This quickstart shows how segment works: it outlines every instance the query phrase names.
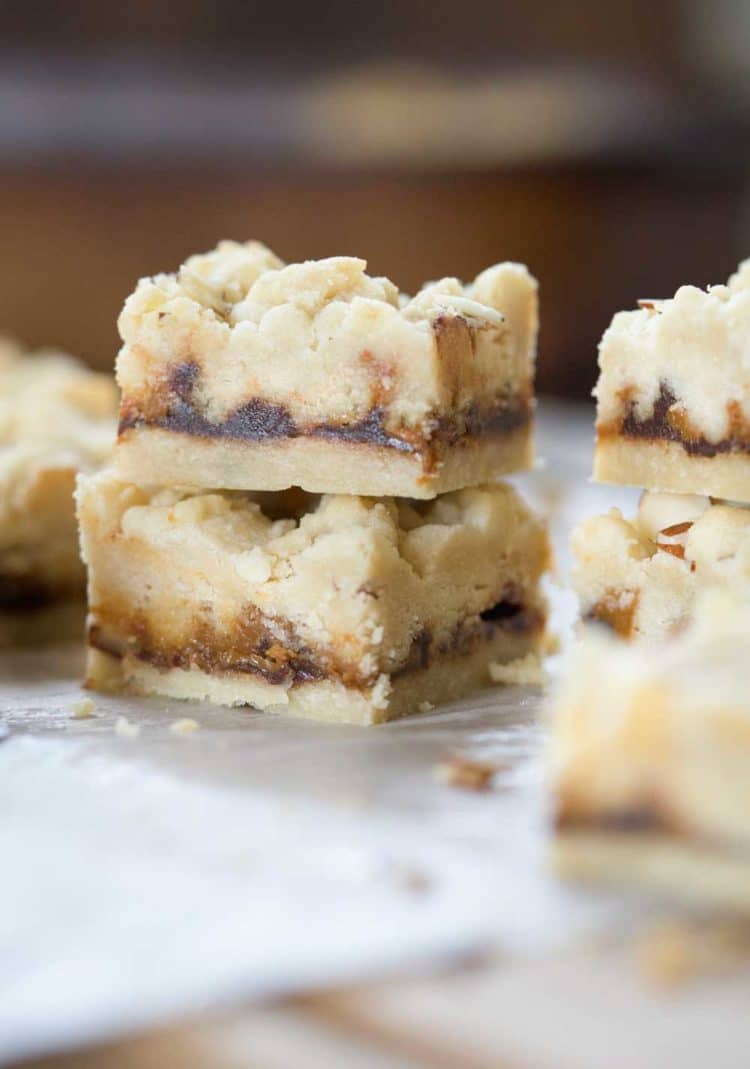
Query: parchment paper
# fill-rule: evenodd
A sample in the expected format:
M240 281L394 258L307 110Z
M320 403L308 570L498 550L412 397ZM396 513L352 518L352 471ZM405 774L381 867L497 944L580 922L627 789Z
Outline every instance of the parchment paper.
M430 714L373 729L323 726L259 714L165 701L96 697L96 718L74 721L70 708L80 696L81 649L72 646L45 651L0 654L0 708L8 734L0 745L0 1054L2 1060L117 1035L203 1008L412 967L499 947L511 953L534 953L618 921L628 913L624 902L575 893L555 883L545 868L546 834L539 691L500 688ZM555 463L523 480L526 493L553 517L562 571L571 520L623 498L584 483L590 466L590 412L549 410L542 414L541 450ZM436 782L434 766L456 750L503 763L496 789L486 795L463 792ZM555 621L565 631L575 610L572 596L553 591ZM169 729L175 720L188 715L201 723L197 733L182 736ZM120 737L113 728L120 714L141 727L137 738Z

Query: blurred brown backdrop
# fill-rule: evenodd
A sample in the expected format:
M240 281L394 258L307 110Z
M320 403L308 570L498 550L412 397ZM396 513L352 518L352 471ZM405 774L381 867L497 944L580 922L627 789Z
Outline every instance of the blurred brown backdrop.
M408 289L442 273L470 277L494 260L525 260L542 282L541 390L583 396L593 383L596 343L614 310L632 305L638 297L670 294L681 281L720 282L750 250L750 5L746 0L615 4L534 2L525 6L482 2L379 5L372 11L349 4L279 6L161 1L129 4L127 11L101 3L5 5L0 70L0 328L31 344L59 344L103 367L110 366L117 346L115 316L138 276L174 268L188 253L208 248L220 237L259 237L288 259L354 252Z

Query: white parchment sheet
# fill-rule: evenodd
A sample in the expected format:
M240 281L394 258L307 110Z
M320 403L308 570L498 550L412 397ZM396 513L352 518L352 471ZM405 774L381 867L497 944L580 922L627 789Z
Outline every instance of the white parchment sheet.
M72 720L71 707L80 697L81 650L75 646L42 652L6 652L0 656L0 708L7 733L0 752L0 1060L103 1038L203 1008L425 964L496 947L528 954L614 922L628 912L623 902L581 895L558 885L546 872L540 695L536 692L502 687L443 710L374 729L323 726L254 713L163 701L96 697L96 717ZM582 420L552 409L542 416L541 451L555 462L523 482L535 504L552 513L563 568L567 530L573 518L617 503L622 496L584 484L590 465L590 413ZM497 789L484 795L460 791L436 782L433 766L457 750L504 763ZM564 628L574 611L570 593L555 593L555 617ZM121 714L141 727L136 738L116 735L113 724ZM195 734L177 735L169 725L188 714L200 722Z

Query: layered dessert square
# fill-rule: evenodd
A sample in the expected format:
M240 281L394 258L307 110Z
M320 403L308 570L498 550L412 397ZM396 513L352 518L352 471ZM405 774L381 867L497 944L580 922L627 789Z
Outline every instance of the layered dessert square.
M85 614L85 572L80 559L73 493L77 471L94 469L111 454L115 441L117 394L113 378L91 372L70 357L48 351L26 356L9 341L0 343L0 644L44 642L82 634Z
M750 910L750 660L747 654L747 637L750 632L750 605L725 594L713 592L702 595L693 622L680 633L663 644L625 644L604 633L590 633L576 648L552 704L551 776L557 829L554 857L560 873L575 878L635 885L712 905Z
M538 583L550 557L545 527L508 485L458 491L428 503L339 496L312 497L300 491L271 494L142 489L109 470L79 480L78 503L83 552L89 571L88 684L93 687L249 706L322 720L368 724L416 712L427 703L449 700L489 683L489 664L514 660L540 648L547 614Z
M660 639L684 626L693 613L696 596L709 587L739 592L750 603L750 508L713 501L707 497L646 492L642 495L636 516L627 520L618 509L585 521L573 532L572 545L575 560L572 581L580 602L582 619L602 622L622 637Z
M672 299L640 302L640 310L617 313L602 340L599 355L600 375L595 392L598 405L594 476L598 481L636 485L655 490L712 495L736 501L750 501L750 260L746 260L726 285L712 286L706 291L684 285Z
M532 457L533 378L537 331L537 285L523 265L505 263L490 267L466 287L452 277L429 284L410 300L387 279L368 276L365 261L344 256L286 266L262 244L225 242L208 254L192 256L176 273L142 280L127 301L118 323L123 343L116 367L122 398L117 465L123 479L158 485L181 484L209 488L275 490L298 486L311 492L430 498L446 491L492 481L502 474L529 467Z

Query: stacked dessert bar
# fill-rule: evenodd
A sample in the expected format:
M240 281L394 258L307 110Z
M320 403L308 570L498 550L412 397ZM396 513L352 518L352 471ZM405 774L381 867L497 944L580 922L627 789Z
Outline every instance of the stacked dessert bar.
M537 327L537 284L519 264L497 264L467 286L445 278L408 300L388 279L369 277L364 261L346 256L285 266L262 244L223 242L213 252L190 258L177 273L140 281L118 321L123 343L116 368L123 399L113 468L79 481L78 497L83 553L89 572L88 685L275 709L319 719L371 723L411 713L487 683L490 662L515 660L541 648L547 611L538 585L550 557L545 527L498 476L530 466L532 455L533 374Z
M602 621L626 637L662 637L687 623L696 597L705 587L722 586L750 597L750 261L746 261L728 283L703 290L690 286L681 287L672 299L640 302L640 310L616 314L601 343L596 449L593 475L601 481L645 486L636 517L628 521L616 510L586 522L574 533L573 544L577 565L573 578L585 617Z
M595 474L600 480L645 485L635 519L627 520L616 510L585 522L574 534L575 582L585 618L603 622L609 628L586 628L550 704L553 715L552 774L557 832L554 855L560 872L577 878L630 883L710 905L750 911L750 842L747 826L750 743L748 632L750 623L750 260L726 284L705 291L683 286L671 300L642 302L641 310L616 315L601 344Z
M750 602L713 590L699 594L693 618L665 643L624 643L612 635L592 629L572 652L572 660L554 698L551 771L557 832L553 856L560 874L581 880L627 884L701 904L750 911L750 838L747 815L750 802L750 663L747 646L750 629Z
M56 352L24 353L15 345L6 341L0 343L0 645L44 642L80 636L85 616L85 576L79 553L73 494L77 471L94 470L111 456L117 409L117 393L112 378L89 371L72 358Z

